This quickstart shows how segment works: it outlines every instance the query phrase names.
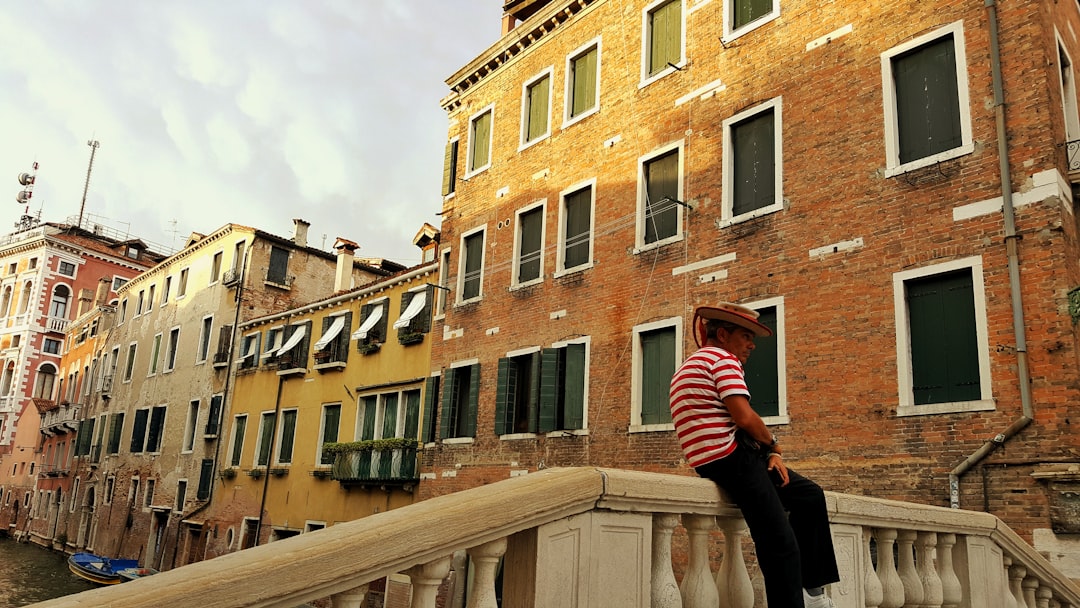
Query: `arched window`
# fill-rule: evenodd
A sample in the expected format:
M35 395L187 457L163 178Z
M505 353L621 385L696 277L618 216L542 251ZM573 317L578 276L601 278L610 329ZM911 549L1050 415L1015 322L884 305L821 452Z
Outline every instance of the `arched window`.
M49 311L49 316L53 318L66 319L70 297L70 289L64 285L57 285L53 291Z
M14 372L14 361L9 361L4 367L2 374L0 374L0 397L5 397L10 395L12 387L12 380Z
M0 299L0 317L6 317L10 314L10 310L13 291L13 287L10 285L4 288L2 299Z
M50 363L45 363L38 369L35 381L33 395L34 398L51 399L56 378L57 368Z
M27 312L29 305L30 297L33 290L33 285L32 281L28 281L24 284L20 294L19 303L17 310L17 314L23 314Z

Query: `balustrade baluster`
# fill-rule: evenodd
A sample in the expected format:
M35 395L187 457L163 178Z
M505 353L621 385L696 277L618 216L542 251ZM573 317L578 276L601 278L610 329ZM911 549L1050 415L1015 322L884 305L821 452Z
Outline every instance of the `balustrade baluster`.
M452 556L448 556L420 565L415 566L404 572L409 576L412 587L412 597L411 608L435 608L438 590L439 586L449 573Z
M1053 596L1052 590L1048 587L1044 586L1040 586L1036 593L1036 602L1037 608L1050 608L1050 603Z
M682 600L676 579L673 572L671 546L673 530L678 525L678 516L670 513L658 513L653 515L653 526L651 607L656 608L682 608Z
M716 608L719 603L719 597L714 579L710 570L708 546L710 531L716 527L715 516L695 515L683 515L683 524L687 531L689 544L689 559L688 568L680 588L684 608Z
M1013 565L1008 568L1009 580L1009 587L1017 608L1034 608L1034 606L1028 606L1023 595L1022 582L1027 573L1026 568L1020 565Z
M498 562L505 552L507 547L507 541L505 537L469 549L468 553L474 563L474 577L469 590L469 597L466 608L497 608L495 584Z
M877 608L882 604L883 598L883 592L881 583L875 570L871 548L872 529L868 527L864 527L862 533L862 541L863 563L864 570L863 575L864 604L866 608Z
M1039 581L1034 577L1028 576L1023 579L1022 584L1022 591L1025 603L1027 608L1037 608L1036 603L1036 591L1039 586Z
M922 583L914 564L914 541L918 535L912 530L900 530L897 537L898 557L898 573L903 585L905 607L916 607L921 606L923 599L923 592Z
M1005 608L1019 608L1015 593L1013 592L1010 574L1012 559L1007 556L1003 556L1003 564L1004 568L1003 573L1004 587L1006 591L1004 599L1005 601Z
M938 535L937 560L938 572L942 585L942 608L957 608L963 599L963 589L954 568L953 553L956 542L956 534L942 534Z
M898 534L895 529L878 529L874 532L877 543L877 573L882 589L883 598L880 604L880 608L903 608L905 600L905 591L903 583L897 571L893 551Z
M937 542L937 535L933 532L919 532L916 539L917 559L916 567L922 585L923 593L922 605L926 608L941 608L943 599L942 582L935 566L934 554Z
M361 608L364 602L365 597L369 587L368 583L355 588L335 594L331 597L331 604L332 608Z
M754 608L754 592L744 559L741 539L748 529L742 518L718 518L718 523L724 534L724 555L717 572L715 581L719 597L719 608Z

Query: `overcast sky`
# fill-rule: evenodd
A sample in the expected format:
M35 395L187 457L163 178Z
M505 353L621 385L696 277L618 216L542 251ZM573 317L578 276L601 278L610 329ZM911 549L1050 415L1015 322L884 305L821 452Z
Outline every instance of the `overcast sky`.
M502 0L38 0L26 2L0 1L0 185L0 235L11 231L27 206L16 203L19 174L39 165L29 211L49 222L78 217L91 150L87 140L99 140L83 216L157 244L178 248L191 232L208 233L231 221L289 237L296 216L311 222L309 245L329 248L338 235L360 243L360 256L389 258L411 265L420 261L412 240L424 221L439 227L442 164L448 121L438 101L450 92L444 81L499 38Z

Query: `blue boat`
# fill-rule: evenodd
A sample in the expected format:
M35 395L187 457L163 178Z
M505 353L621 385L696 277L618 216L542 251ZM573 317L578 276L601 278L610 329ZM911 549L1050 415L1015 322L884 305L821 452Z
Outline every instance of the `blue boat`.
M70 556L68 560L69 569L75 575L100 585L110 585L119 583L123 581L119 573L122 569L138 569L138 561L133 559L114 559L83 552L79 552Z

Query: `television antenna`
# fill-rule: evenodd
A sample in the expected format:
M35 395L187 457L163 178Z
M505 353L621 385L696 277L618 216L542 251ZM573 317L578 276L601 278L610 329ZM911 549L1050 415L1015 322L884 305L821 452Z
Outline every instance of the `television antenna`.
M27 230L33 227L37 223L35 219L29 212L30 199L32 198L33 188L36 181L36 173L39 166L35 160L32 165L32 171L19 174L18 181L23 188L16 196L16 201L20 204L25 205L23 214L15 225L15 228L19 230Z
M84 189L77 224L77 228L82 228L82 224L86 199L93 163L97 148L100 148L100 143L96 140L90 140L86 143L91 148L91 152Z

